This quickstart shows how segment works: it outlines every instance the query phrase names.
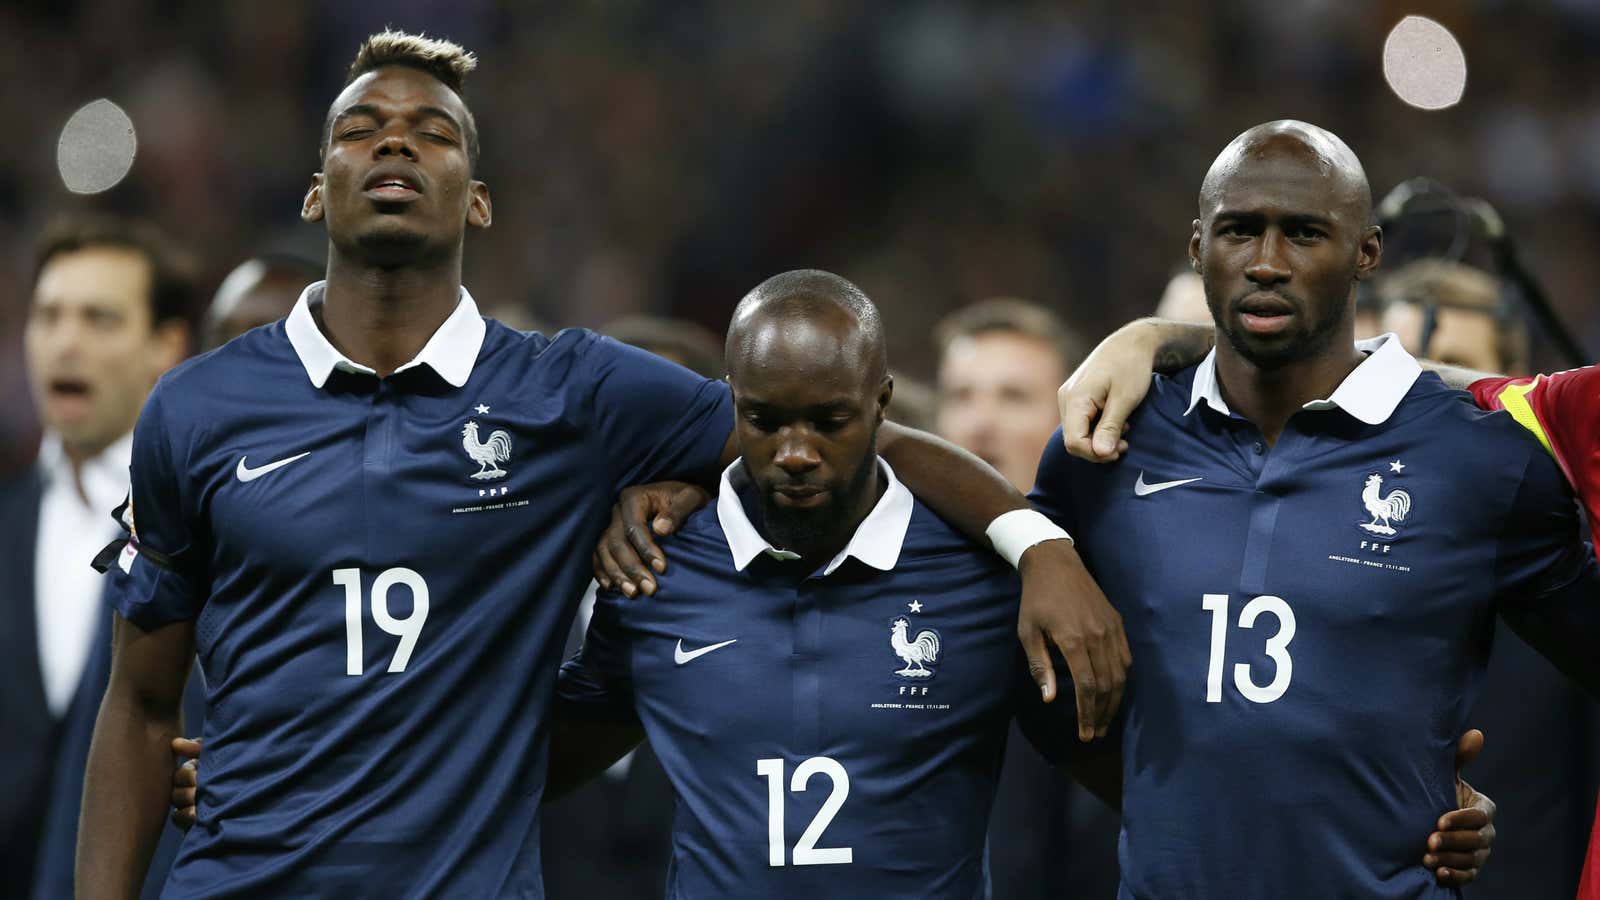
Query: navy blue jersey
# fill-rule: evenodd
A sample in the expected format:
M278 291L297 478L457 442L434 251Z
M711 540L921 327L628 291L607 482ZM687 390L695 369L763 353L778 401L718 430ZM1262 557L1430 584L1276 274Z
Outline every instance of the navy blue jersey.
M583 651L562 669L558 708L563 716L640 720L678 795L667 898L842 898L964 900L986 896L985 831L1004 747L1020 654L1015 635L1020 582L998 557L969 543L893 481L845 551L821 569L772 549L749 522L754 500L736 462L714 509L700 511L671 539L671 564L652 598L632 601L601 592Z
M1105 467L1068 458L1057 435L1043 455L1033 500L1075 534L1083 558L1123 617L1134 658L1122 713L1123 827L1119 852L1124 898L1443 897L1455 895L1419 864L1427 837L1441 813L1454 807L1453 757L1487 659L1496 611L1572 603L1594 587L1594 564L1581 543L1575 509L1557 467L1506 415L1485 413L1420 369L1392 338L1364 344L1372 353L1330 397L1296 413L1271 449L1251 423L1229 412L1215 384L1213 359L1170 380L1159 377L1131 423L1138 438L1122 461Z
M136 427L131 498L139 555L125 558L115 607L141 629L193 619L210 702L197 824L187 835L165 893L171 897L540 897L538 813L546 766L547 718L565 635L588 573L590 555L620 485L670 476L712 477L733 421L726 387L625 345L576 329L548 338L485 321L467 295L414 361L383 380L340 355L319 332L310 311L321 290L313 284L287 320L255 331L173 370L159 382Z

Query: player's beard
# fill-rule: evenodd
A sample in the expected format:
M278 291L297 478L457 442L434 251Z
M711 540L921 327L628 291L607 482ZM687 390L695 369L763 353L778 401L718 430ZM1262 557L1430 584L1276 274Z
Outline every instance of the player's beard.
M359 251L359 257L373 265L386 268L396 268L424 263L436 255L427 235L412 229L390 225L363 231L355 237L355 245Z
M1239 305L1247 297L1261 292L1257 289L1252 289L1231 300L1222 312L1212 306L1213 320L1218 330L1233 350L1260 370L1271 371L1312 357L1327 349L1345 318L1351 311L1350 304L1331 304L1319 318L1310 321L1309 326L1294 329L1282 335L1271 337L1252 335L1239 327ZM1304 320L1316 310L1299 297L1281 291L1275 291L1295 306L1298 319ZM1211 305L1209 291L1207 305Z
M451 243L431 233L419 207L413 211L384 214L363 209L357 214L341 211L339 221L334 221L330 212L328 233L343 255L362 264L387 269L423 266L450 258ZM357 202L356 206L370 202L363 199ZM454 246L459 247L460 239L457 235Z
M859 524L845 521L846 512L857 509L877 461L875 433L870 440L862 461L848 478L828 486L830 493L829 502L817 507L804 509L780 506L774 501L770 488L759 491L764 531L769 539L781 548L803 553L816 548L847 542L849 534Z

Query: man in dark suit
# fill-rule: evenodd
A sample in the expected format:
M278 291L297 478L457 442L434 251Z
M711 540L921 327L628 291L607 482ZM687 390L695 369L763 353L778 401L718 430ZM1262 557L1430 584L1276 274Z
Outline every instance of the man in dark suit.
M187 354L193 280L180 255L149 225L108 218L76 218L53 226L41 240L25 337L26 365L44 436L35 465L0 481L0 520L7 523L8 540L0 544L0 599L9 627L0 630L0 789L0 852L9 891L26 892L32 883L45 826L55 804L69 805L73 822L80 794L65 796L51 782L56 774L81 776L84 755L66 760L62 742L76 710L96 708L105 681L87 677L97 643L109 645L109 611L102 601L103 579L88 566L92 557L118 530L108 513L126 494L131 431L146 395L160 374Z
M103 614L77 694L63 724L50 800L46 811L32 894L34 900L52 900L73 895L76 838L85 767L100 701L109 680L111 657L110 616ZM249 329L286 317L305 285L322 278L322 267L293 255L267 254L249 259L234 269L222 282L205 311L201 325L201 350L214 349ZM177 829L164 830L143 889L146 900L158 897L182 836ZM184 724L190 734L200 734L205 712L203 674L196 665L184 696Z

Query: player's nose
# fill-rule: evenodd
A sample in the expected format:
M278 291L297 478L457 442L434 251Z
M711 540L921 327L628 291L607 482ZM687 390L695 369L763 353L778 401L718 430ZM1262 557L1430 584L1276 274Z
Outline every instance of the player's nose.
M814 446L802 437L797 435L781 437L774 459L775 465L792 474L802 474L815 469L820 465L821 459Z
M416 160L416 153L410 142L402 132L395 130L390 130L374 147L374 158L381 158L395 156L401 156L411 160Z
M1286 254L1285 238L1274 230L1269 230L1257 243L1244 271L1245 276L1254 283L1265 286L1278 284L1289 280L1292 273Z

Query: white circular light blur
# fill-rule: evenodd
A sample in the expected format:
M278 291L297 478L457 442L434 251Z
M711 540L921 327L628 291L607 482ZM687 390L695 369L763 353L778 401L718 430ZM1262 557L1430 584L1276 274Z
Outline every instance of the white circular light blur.
M1392 29L1384 43L1383 70L1386 81L1397 96L1408 105L1427 110L1443 109L1457 104L1464 94L1467 72L1465 54L1455 36L1439 22L1420 16L1407 16Z
M95 194L112 188L126 176L135 158L137 141L133 122L119 106L107 99L98 99L87 104L75 112L63 127L58 143L57 158L59 172L66 187L75 194Z

